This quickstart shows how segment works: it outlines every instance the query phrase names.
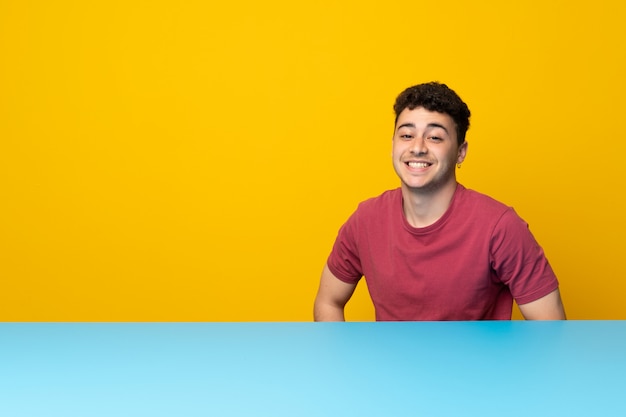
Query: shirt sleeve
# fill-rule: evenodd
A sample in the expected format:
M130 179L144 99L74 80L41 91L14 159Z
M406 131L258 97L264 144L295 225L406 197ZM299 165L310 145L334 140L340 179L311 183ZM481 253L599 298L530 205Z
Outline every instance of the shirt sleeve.
M536 300L548 294L558 288L558 281L542 249L530 231L527 223L517 215L512 208L505 212L497 223L492 235L490 257L491 266L500 280L509 287L511 293L518 304L525 304Z
M338 278L346 283L355 284L361 279L363 275L361 262L358 249L358 239L357 214L355 211L340 229L332 250L328 258L327 263L329 270Z

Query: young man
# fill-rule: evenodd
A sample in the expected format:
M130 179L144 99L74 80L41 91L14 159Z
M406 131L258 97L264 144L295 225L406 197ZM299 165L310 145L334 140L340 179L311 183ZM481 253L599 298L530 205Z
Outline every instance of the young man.
M378 320L507 320L511 318L513 299L517 302L525 319L565 319L557 279L541 249L530 232L526 223L509 207L487 196L468 189L457 183L455 170L465 159L468 147L465 136L469 126L470 111L458 95L444 84L426 83L408 88L398 96L394 108L396 116L392 155L394 168L401 181L401 187L361 203L358 208L342 227L323 271L314 307L315 321L344 321L344 307L352 295L359 280L365 275Z

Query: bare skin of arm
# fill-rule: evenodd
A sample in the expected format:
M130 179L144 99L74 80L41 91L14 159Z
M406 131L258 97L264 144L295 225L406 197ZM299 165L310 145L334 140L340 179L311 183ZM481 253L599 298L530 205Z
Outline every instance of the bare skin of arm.
M344 308L354 292L357 284L348 284L338 279L325 264L322 274L318 291L314 305L314 321L345 321ZM565 320L566 316L560 294L559 290L557 289L541 298L532 302L520 305L519 306L520 311L526 320Z
M325 265L322 274L318 291L314 305L314 321L345 321L344 308L346 304L354 292L357 284L349 284L340 280L329 270L327 265Z
M520 305L519 306L520 311L526 320L565 320L566 316L560 294L559 290L557 289L542 298L526 304Z

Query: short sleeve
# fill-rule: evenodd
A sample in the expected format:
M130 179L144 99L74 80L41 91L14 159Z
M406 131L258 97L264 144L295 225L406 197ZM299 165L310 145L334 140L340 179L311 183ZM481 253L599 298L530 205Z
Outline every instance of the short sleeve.
M491 239L490 258L491 266L497 276L509 289L512 295L518 304L525 304L536 300L548 294L558 288L558 281L542 249L530 231L527 223L516 214L514 210L511 208L504 213L496 224Z
M328 258L327 263L329 269L336 277L345 282L353 284L357 283L363 277L362 267L358 249L358 237L357 214L355 211L340 229L332 250Z

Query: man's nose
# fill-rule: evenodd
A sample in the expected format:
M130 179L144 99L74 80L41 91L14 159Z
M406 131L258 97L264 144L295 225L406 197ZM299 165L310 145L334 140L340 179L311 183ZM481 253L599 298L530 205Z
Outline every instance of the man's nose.
M423 138L416 137L413 141L410 151L412 154L419 155L423 155L427 153L428 149L426 145L426 140Z

